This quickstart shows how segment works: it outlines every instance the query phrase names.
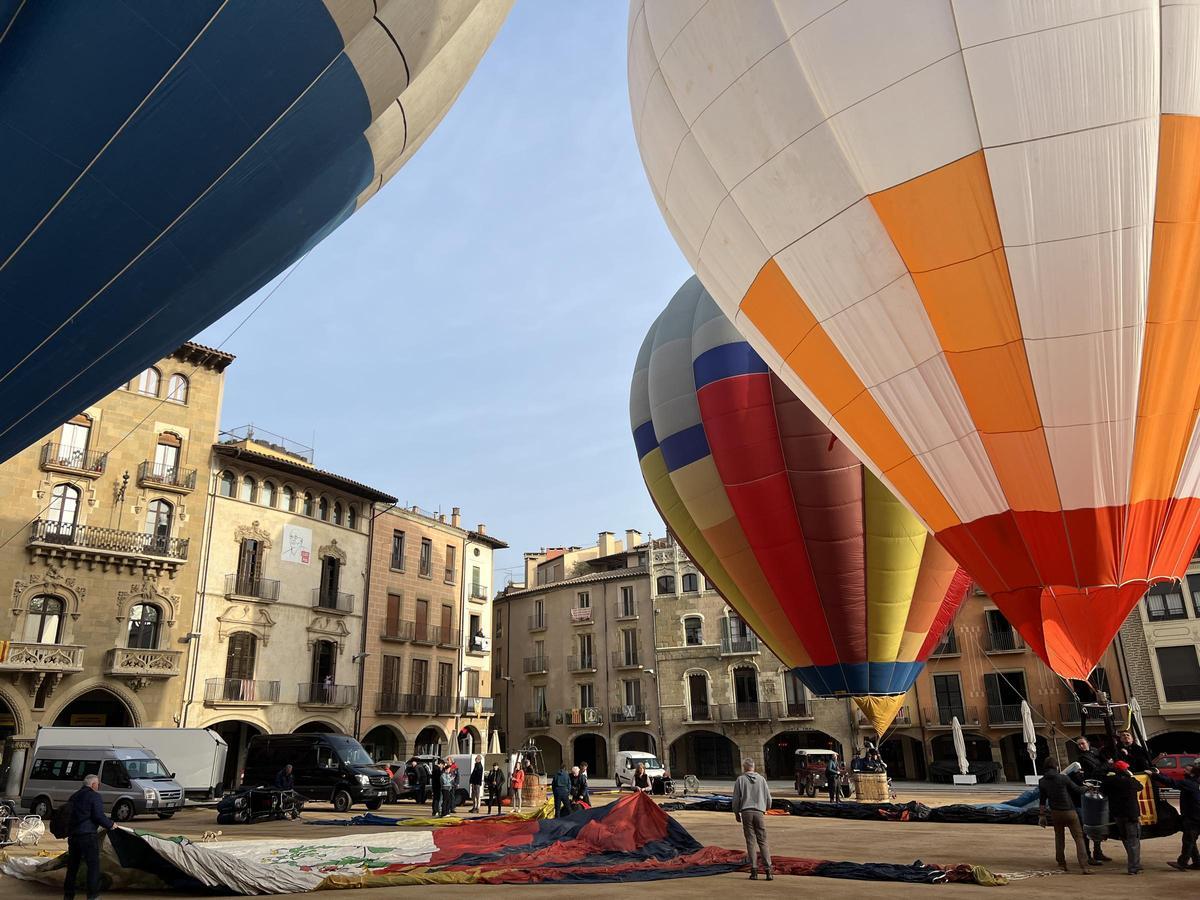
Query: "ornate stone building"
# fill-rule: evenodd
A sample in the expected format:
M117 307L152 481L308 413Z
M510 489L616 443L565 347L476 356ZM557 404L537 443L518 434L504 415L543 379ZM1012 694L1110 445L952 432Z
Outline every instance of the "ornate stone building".
M183 692L183 662L196 593L210 449L217 433L225 370L233 356L189 342L0 467L0 580L11 592L10 614L0 629L0 729L8 775L1 786L11 795L19 786L28 746L40 725L172 726L176 724Z
M208 507L197 602L191 625L193 639L181 723L185 727L213 727L230 745L225 783L232 784L242 770L248 738L257 733L315 731L354 734L361 676L370 530L376 505L395 503L395 497L312 465L310 450L243 428L211 446L211 477L205 482Z

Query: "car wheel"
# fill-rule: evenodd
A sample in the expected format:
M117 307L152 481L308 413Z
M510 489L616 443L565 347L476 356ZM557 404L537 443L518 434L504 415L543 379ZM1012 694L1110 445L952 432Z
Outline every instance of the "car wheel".
M810 783L805 786L805 795L809 798L814 798L817 792L815 784Z
M383 804L383 800L379 799L368 801L364 804L369 811L376 811L380 809Z
M31 814L38 816L43 819L48 819L52 812L52 808L48 799L44 797L40 797L33 802L30 808Z
M157 813L159 819L166 820L172 818L175 814L176 810L172 810L168 811L163 811Z
M247 824L250 820L250 810L247 808L237 810L234 814L234 821L241 824Z
M135 811L132 802L126 799L120 799L113 806L111 816L114 821L119 822L126 822L132 819Z
M345 812L349 811L353 804L352 798L348 792L343 789L339 789L334 792L332 799L332 803L336 812Z

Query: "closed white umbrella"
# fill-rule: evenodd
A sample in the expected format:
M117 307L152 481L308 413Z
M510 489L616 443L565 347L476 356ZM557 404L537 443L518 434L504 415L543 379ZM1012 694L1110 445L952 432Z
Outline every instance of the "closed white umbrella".
M496 754L501 753L499 735L498 731L492 730L490 738L489 753Z
M966 776L969 768L966 756L966 747L961 724L957 716L953 716L951 724L953 744L957 755L960 772L961 775Z
M1130 697L1128 705L1131 726L1136 723L1135 736L1140 740L1145 740L1147 732L1146 731L1139 702L1136 697Z
M1037 746L1037 737L1030 706L1026 700L1021 701L1021 714L1023 739L1033 767L1033 775L1037 774L1036 758Z

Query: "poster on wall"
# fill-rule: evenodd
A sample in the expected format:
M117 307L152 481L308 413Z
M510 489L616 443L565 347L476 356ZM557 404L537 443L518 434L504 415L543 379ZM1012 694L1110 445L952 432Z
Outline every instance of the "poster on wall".
M281 554L282 561L292 563L306 565L310 565L312 546L312 529L294 525L283 525L283 544Z

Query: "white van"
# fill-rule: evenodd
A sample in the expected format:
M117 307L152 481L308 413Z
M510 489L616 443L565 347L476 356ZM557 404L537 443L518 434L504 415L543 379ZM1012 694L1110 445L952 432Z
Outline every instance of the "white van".
M155 813L162 819L170 818L184 804L184 792L171 773L150 751L140 748L58 746L37 748L29 776L21 796L22 805L33 814L49 818L55 806L65 803L81 786L85 776L99 775L99 791L105 808L114 821L124 822L141 813Z
M662 779L665 774L665 768L655 754L641 751L620 751L616 754L614 770L614 776L616 787L618 791L625 787L632 787L636 768L640 764L644 765L647 774L650 778L653 786L656 779Z

